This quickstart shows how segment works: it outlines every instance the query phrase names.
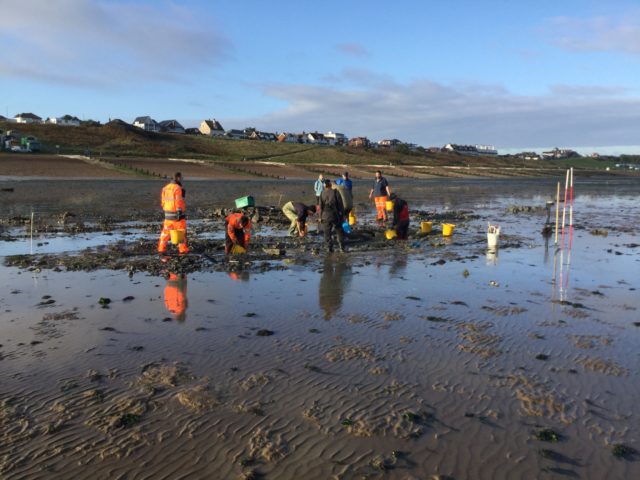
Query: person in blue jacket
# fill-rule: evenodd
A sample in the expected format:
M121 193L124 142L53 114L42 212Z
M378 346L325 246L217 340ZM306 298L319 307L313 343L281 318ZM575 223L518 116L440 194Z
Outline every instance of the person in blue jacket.
M349 177L349 175L348 171L346 171L342 174L342 178L335 180L335 184L340 186L340 185L344 186L348 188L351 193L352 191L352 181Z
M314 186L314 190L316 198L316 205L318 206L320 203L320 196L324 188L324 179L323 174L320 174L315 182Z

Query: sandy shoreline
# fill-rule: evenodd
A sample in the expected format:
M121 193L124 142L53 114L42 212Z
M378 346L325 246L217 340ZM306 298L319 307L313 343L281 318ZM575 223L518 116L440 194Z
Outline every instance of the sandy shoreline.
M65 178L125 179L170 177L176 170L180 170L187 179L219 180L286 179L292 180L313 179L320 173L331 176L339 176L345 169L349 170L353 179L360 180L373 178L374 170L382 169L387 177L394 179L485 178L549 177L563 175L562 167L532 162L528 165L498 166L489 166L469 160L467 165L397 165L377 164L335 165L324 163L284 163L266 160L258 161L212 161L197 159L127 157L87 157L78 155L19 154L0 154L0 179L36 177ZM580 176L608 175L613 177L635 175L631 172L581 169Z
M359 240L351 241L349 254L319 255L320 238L313 235L303 243L282 237L283 224L277 215L256 225L254 252L243 259L227 259L219 252L221 219L215 212L241 191L242 183L192 182L186 187L196 220L192 221L194 258L163 263L150 253L157 234L154 204L161 181L90 182L15 182L16 191L4 194L13 213L6 215L0 245L4 252L29 253L26 224L7 220L34 207L43 213L33 255L2 258L0 301L0 475L9 478L387 478L391 479L634 478L640 474L637 353L640 330L637 269L639 262L640 187L632 181L583 181L574 205L577 219L570 260L567 249L558 252L540 235L547 190L553 190L555 179L426 182L395 181L414 209L412 240L404 244L386 243L375 230L369 239L372 209L363 201ZM250 185L262 205L276 192L307 197L308 182L263 180ZM486 222L500 221L504 234L499 252L486 251ZM414 227L421 216L438 219L433 235L418 236ZM452 240L439 236L439 221L458 223ZM83 200L73 205L67 196L46 204L59 187ZM167 309L176 298L186 303L186 314L179 318ZM101 205L114 191L117 213L110 218ZM286 252L283 257L259 250L278 245ZM59 224L54 217L66 210L75 214ZM92 228L73 230L80 221Z

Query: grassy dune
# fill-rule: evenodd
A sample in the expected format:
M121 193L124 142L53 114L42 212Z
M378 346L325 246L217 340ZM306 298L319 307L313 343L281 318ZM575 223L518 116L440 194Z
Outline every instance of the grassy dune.
M0 122L0 130L16 129L24 135L34 135L41 141L43 153L83 154L88 148L94 156L125 157L191 158L219 162L233 162L247 160L303 164L378 165L452 167L482 167L500 169L505 168L560 169L572 166L598 170L614 166L614 159L590 159L582 158L559 161L525 161L510 157L471 157L448 153L404 153L383 149L370 149L290 144L185 135L150 133L126 124L111 124L100 126L67 127L52 125L26 125Z

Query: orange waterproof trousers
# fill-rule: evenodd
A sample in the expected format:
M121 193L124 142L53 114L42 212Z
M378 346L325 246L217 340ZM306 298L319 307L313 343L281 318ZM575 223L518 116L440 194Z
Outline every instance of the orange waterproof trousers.
M376 209L377 209L377 220L387 220L387 216L386 207L387 196L381 196L379 197L374 197Z
M159 240L157 250L159 253L163 253L166 251L168 242L170 241L170 230L186 230L186 219L178 220L167 220L165 219L163 223L162 229ZM178 244L178 250L180 254L184 254L189 252L186 242L186 232L185 234L185 238L183 243Z

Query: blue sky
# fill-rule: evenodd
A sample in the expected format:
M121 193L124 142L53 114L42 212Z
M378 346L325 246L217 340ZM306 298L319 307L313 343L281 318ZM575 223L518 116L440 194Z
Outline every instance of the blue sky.
M226 129L251 126L268 131L336 131L351 136L365 135L374 140L391 137L428 146L450 143L491 144L503 151L571 146L583 152L639 152L640 112L640 2L575 0L524 2L506 1L342 1L306 2L117 0L0 0L0 114L12 116L21 112L33 112L43 117L69 114L101 120L149 115L158 120L177 118L186 126L195 126L203 118L217 118Z

